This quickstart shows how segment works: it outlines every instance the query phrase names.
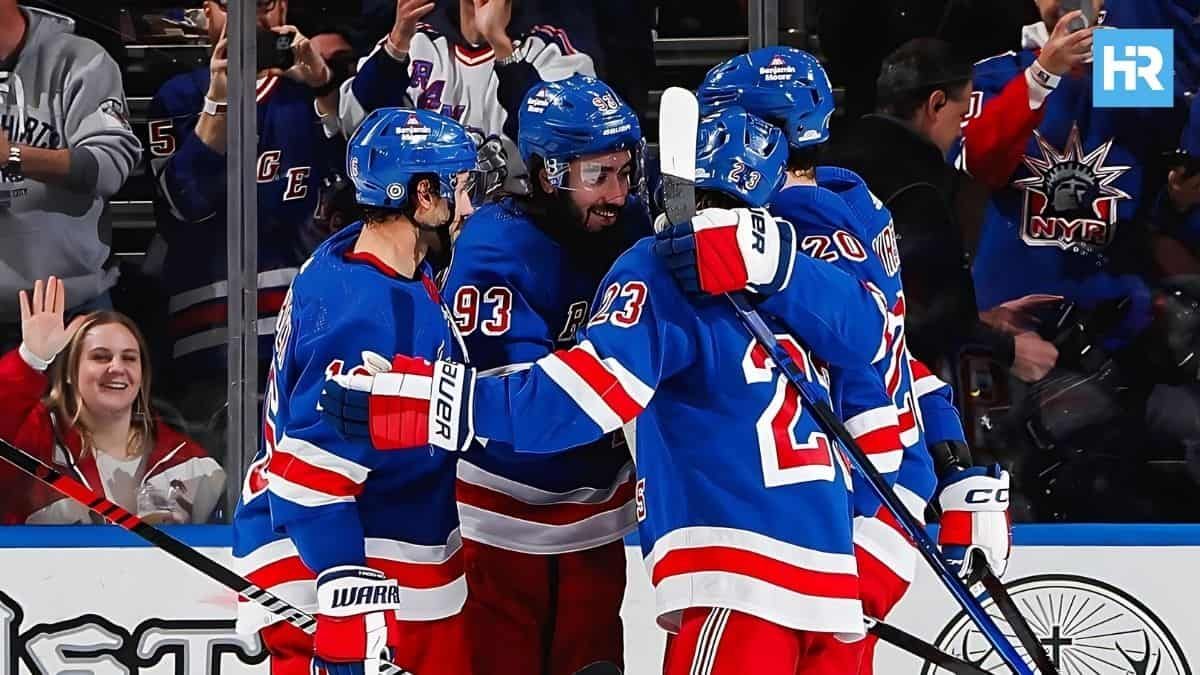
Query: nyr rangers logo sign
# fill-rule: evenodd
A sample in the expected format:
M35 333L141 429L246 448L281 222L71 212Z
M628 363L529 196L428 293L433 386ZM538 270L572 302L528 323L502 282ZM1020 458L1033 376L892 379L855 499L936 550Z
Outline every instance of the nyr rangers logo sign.
M1150 609L1123 590L1097 580L1075 575L1046 574L1026 578L1004 584L1061 675L1191 675L1192 671L1178 642L1165 624ZM1008 672L1002 661L972 621L960 612L943 630L935 642L938 647L989 672ZM983 605L1005 636L1013 637L1013 631L988 598ZM944 675L950 672L928 663L921 671L921 675Z
M1132 167L1105 165L1114 141L1109 140L1087 154L1082 149L1078 128L1073 126L1064 148L1060 151L1034 131L1041 157L1025 156L1024 161L1032 176L1014 181L1013 185L1024 191L1021 231L1022 241L1031 246L1054 246L1075 252L1102 249L1112 242L1115 232L1119 202L1131 196L1112 184Z

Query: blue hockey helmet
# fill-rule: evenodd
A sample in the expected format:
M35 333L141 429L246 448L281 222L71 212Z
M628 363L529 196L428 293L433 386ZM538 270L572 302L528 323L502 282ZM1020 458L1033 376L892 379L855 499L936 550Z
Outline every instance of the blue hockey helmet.
M826 142L829 138L829 120L836 106L829 78L817 59L806 52L789 47L773 46L758 49L731 59L712 68L707 74L697 93L703 114L709 114L731 105L738 105L753 114L783 128L789 146L798 149Z
M369 114L350 139L347 155L347 171L356 191L356 202L365 206L399 208L407 204L409 183L417 174L436 174L439 180L439 194L445 198L453 201L456 177L459 173L475 171L477 147L464 127L452 119L430 111L401 108L380 108Z
M568 161L582 156L625 149L630 151L639 176L643 142L637 114L605 83L592 77L577 74L563 80L537 84L528 91L519 112L518 151L527 167L534 156L540 156L545 164L549 180L556 187L562 187Z
M782 131L736 106L732 106L701 119L698 130L696 169L696 187L720 192L740 200L750 207L764 207L785 183L788 148Z

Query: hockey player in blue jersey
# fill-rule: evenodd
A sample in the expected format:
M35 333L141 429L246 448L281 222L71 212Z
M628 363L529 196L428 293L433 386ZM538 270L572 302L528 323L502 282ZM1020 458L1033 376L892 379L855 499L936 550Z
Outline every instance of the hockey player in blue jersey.
M638 479L634 497L642 547L655 592L660 625L674 633L665 672L682 675L703 666L707 672L781 675L812 671L813 647L820 635L838 633L852 640L864 630L851 539L849 473L841 454L815 424L803 403L722 298L688 299L648 237L620 257L605 278L572 348L553 351L518 371L477 377L471 369L444 361L435 366L435 383L408 387L405 371L424 368L416 359L366 383L337 377L326 386L331 410L358 409L350 417L368 417L395 431L390 439L373 436L377 448L401 447L435 437L437 446L463 449L471 432L524 453L555 453L599 438L635 420ZM709 208L695 218L696 227L724 227L740 221L759 223L763 253L746 263L752 287L779 289L759 305L765 315L805 316L795 340L782 335L810 380L828 387L827 367L862 367L886 352L883 311L872 291L830 265L795 253L788 225L759 210ZM764 203L780 184L785 153L780 133L737 112L705 122L698 174L721 193L700 191L705 203ZM410 410L439 392L426 420ZM333 425L345 425L340 415L328 414Z
M650 228L647 211L638 196L643 142L636 114L604 82L580 75L531 88L520 111L519 147L522 161L532 169L531 194L487 205L474 214L457 240L443 290L472 357L471 365L483 371L521 369L558 348L571 347L600 281L617 256ZM475 675L516 672L571 674L593 662L623 662L620 610L625 588L624 535L634 529L634 467L620 431L572 451L551 456L514 455L510 449L478 446L458 462L458 497L469 594L464 614Z
M956 465L937 471L923 435L922 404L913 388L913 360L907 349L904 330L905 304L901 282L899 253L890 214L856 174L838 167L817 167L820 148L829 138L829 119L834 109L833 93L825 71L812 55L788 47L767 47L732 59L711 69L697 92L703 111L712 112L739 105L779 126L790 148L786 184L769 206L772 213L796 226L799 250L836 265L882 294L888 310L889 353L879 363L875 379L881 379L898 417L903 456L894 488L916 518L923 519L926 504L939 492L950 522L962 518L985 523L973 538L969 527L964 542L961 529L943 528L941 542L952 564L962 566L964 576L971 574L970 558L963 560L962 553L977 547L987 551L998 573L1009 553L1006 504L968 504L952 498L963 492L961 484L1007 490L1009 477L997 467L962 473ZM856 492L855 544L863 586L862 602L871 615L883 619L905 593L914 575L917 553L890 512L884 511L863 483ZM875 640L873 636L861 644L830 642L824 654L845 672L871 673ZM708 248L707 261L737 259L737 251L716 248L723 240L710 233L694 233L685 224L665 234L691 243L682 247L694 261ZM843 412L847 428L858 437L876 434L881 411L866 398ZM741 279L724 280L713 278L704 290L718 294L742 287ZM936 412L954 417L945 426L962 426L952 408L939 407ZM780 316L795 331L796 322ZM945 484L938 491L939 475Z
M346 165L365 219L338 231L315 251L293 282L280 313L266 395L262 448L250 467L235 516L233 552L237 569L254 583L317 615L317 631L311 637L252 604L241 603L237 625L242 632L260 631L271 656L272 675L308 675L310 671L341 675L369 675L379 672L379 655L390 648L391 660L422 675L469 675L460 612L467 595L455 499L455 456L437 451L377 453L366 440L348 440L320 420L319 396L326 378L339 373L356 379L389 369L392 353L464 360L465 351L423 259L444 229L470 205L464 191L477 154L468 132L451 119L426 111L382 108L369 116L351 140Z

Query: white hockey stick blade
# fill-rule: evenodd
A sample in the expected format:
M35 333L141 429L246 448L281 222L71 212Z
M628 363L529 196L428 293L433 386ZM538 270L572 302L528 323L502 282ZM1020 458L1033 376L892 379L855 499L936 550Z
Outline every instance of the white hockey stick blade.
M664 203L667 219L674 225L690 219L695 212L695 169L697 134L699 115L698 103L691 91L678 87L670 87L663 92L660 102L659 121L659 152L663 186Z

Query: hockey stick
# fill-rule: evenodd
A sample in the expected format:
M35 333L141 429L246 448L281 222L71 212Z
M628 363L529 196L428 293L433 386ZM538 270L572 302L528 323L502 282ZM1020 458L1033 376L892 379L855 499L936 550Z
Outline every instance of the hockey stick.
M812 391L811 386L790 356L779 345L774 335L745 297L739 294L729 294L730 300L743 323L813 410L819 426L842 445L854 466L866 479L872 490L903 528L922 556L1000 656L1017 675L1033 675L1032 671L960 578L950 570L926 530L905 507L838 418L821 393Z
M143 521L120 506L103 497L98 497L86 486L5 440L0 438L0 457L51 488L83 505L112 523L133 533L197 571L253 602L257 603L307 634L312 635L316 629L316 621L313 616L254 584L247 579L159 529ZM409 671L385 662L382 672L388 675L415 675Z
M742 294L727 294L730 301L743 324L771 357L784 375L814 412L819 425L826 434L841 442L855 467L866 479L880 500L893 514L943 583L1016 675L1034 675L967 587L948 567L925 530L900 501L832 410L822 393L814 391L792 359L778 344L773 333ZM698 103L691 91L677 87L665 90L660 102L659 143L667 217L672 224L683 223L695 214L695 164L698 118Z
M869 631L880 639L893 645L939 668L958 675L992 675L978 666L951 655L931 644L895 626L875 619L867 618L865 622Z

